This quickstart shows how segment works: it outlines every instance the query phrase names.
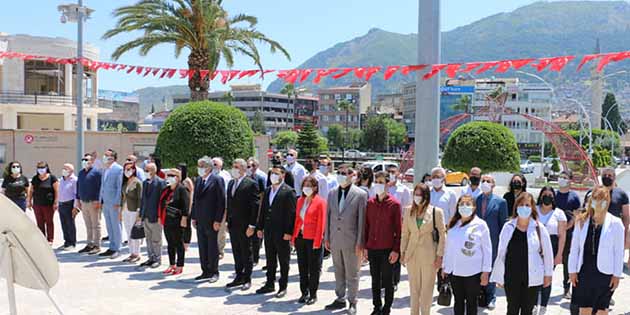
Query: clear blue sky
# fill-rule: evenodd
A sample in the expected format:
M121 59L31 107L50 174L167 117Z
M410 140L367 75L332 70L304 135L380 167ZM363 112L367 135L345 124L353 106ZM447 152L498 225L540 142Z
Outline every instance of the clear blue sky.
M224 0L229 15L243 13L257 16L259 20L259 30L283 44L291 54L292 60L288 61L280 55L273 55L263 48L263 65L270 69L281 69L294 68L315 54L336 44L363 35L375 27L394 32L405 33L417 33L418 0L377 1L373 0L274 0L270 1L250 0ZM0 32L76 39L76 24L61 24L57 6L72 1L54 0L17 0L4 2L0 22ZM510 11L536 1L530 0L442 0L442 30L449 30L497 13ZM110 61L110 55L117 45L133 37L126 34L106 41L101 40L102 34L114 25L115 21L111 14L116 7L136 3L131 0L84 0L84 4L96 10L85 26L86 40L100 49L100 60ZM158 79L102 70L99 74L99 88L104 89L127 91L149 86L161 86L179 84L186 84L185 80L175 79ZM172 45L162 45L145 57L139 56L137 52L131 52L118 59L119 63L164 67L186 68L185 54L180 59L175 59ZM252 68L251 62L244 57L237 57L235 69ZM222 89L216 81L212 83L212 89ZM259 79L251 79L250 83L260 83ZM274 76L269 76L264 85L268 84Z

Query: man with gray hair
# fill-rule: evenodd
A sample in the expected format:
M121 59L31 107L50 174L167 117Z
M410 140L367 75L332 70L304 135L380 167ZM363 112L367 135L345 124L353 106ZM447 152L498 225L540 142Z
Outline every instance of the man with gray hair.
M161 262L162 232L162 226L159 220L159 203L162 192L166 185L164 181L157 176L157 167L155 163L150 163L145 166L146 178L143 185L139 220L142 220L147 244L147 250L148 260L139 266L146 267L156 268L160 266Z
M212 172L220 177L224 180L224 186L226 190L226 198L227 196L227 190L228 184L232 178L229 172L223 170L223 166L224 162L221 157L215 157L212 159L213 167ZM226 219L225 215L224 215L218 235L219 259L223 259L224 255L224 249L226 244L227 226Z
M430 196L430 204L443 210L444 216L445 226L450 220L456 212L457 202L457 197L455 193L444 189L444 181L446 174L445 170L440 167L436 167L431 170L432 186Z

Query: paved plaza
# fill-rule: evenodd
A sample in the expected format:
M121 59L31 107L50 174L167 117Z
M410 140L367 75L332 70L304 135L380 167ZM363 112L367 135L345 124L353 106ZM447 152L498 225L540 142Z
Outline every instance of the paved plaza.
M296 255L292 255L288 295L282 299L254 294L255 290L264 284L265 276L261 268L265 260L261 257L261 264L254 268L252 288L245 292L238 290L229 293L224 290L224 285L231 281L234 266L229 241L224 259L220 261L220 281L211 285L207 283L196 284L191 279L200 273L196 243L193 235L193 243L187 253L186 266L182 275L164 277L162 273L168 260L165 246L163 252L163 266L157 269L140 270L134 265L122 263L123 256L113 260L78 254L74 252L59 252L60 280L51 293L66 314L284 314L332 314L323 310L325 305L333 301L335 284L331 258L325 260L318 295L319 301L315 305L307 306L296 303L300 295L297 260ZM56 314L55 310L42 292L17 287L18 310L20 314ZM547 315L568 314L568 300L561 299L562 267L557 267L554 275L552 296ZM369 266L364 266L361 271L358 314L368 314L372 311ZM612 314L630 314L630 281L627 270L618 290L614 296L616 302ZM400 285L396 293L392 314L408 314L410 301L406 271L404 267ZM506 314L506 303L503 292L499 289L496 311L480 310L480 314ZM0 282L0 314L8 314L5 281ZM63 243L59 221L56 215L55 248ZM85 240L85 230L82 217L77 217L78 239ZM432 314L452 314L452 309L433 306ZM337 311L333 314L345 314L345 311ZM32 212L28 212L29 217L33 218ZM85 245L81 242L78 249ZM146 253L143 243L142 252Z

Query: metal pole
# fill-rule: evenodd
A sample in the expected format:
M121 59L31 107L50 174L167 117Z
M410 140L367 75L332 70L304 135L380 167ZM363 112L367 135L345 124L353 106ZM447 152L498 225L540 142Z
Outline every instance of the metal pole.
M414 182L419 182L423 174L430 171L434 167L438 165L440 108L440 102L439 87L440 77L439 73L429 80L423 80L421 75L417 75L416 82L415 134L414 157ZM419 0L417 54L418 64L440 64L440 0Z
M77 44L77 86L76 90L77 124L76 130L77 134L77 158L76 163L77 167L81 165L81 160L84 153L84 137L83 114L83 66L81 62L83 57L83 24L84 20L83 9L83 0L78 0L79 9L78 10L78 21Z

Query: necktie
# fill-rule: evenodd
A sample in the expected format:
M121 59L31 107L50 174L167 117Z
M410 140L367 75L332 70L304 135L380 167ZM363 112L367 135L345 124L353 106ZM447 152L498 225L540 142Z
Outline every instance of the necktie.
M341 213L343 211L345 203L345 191L342 191L342 195L339 202L339 212Z
M482 218L485 218L485 215L487 207L487 199L485 196L482 200L482 208L481 210Z

